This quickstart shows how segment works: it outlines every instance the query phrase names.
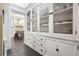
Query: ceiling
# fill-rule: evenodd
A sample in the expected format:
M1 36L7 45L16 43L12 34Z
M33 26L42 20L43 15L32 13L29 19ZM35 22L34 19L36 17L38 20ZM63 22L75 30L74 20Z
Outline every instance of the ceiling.
M26 5L29 5L29 3L14 3L14 4L24 8L28 6Z

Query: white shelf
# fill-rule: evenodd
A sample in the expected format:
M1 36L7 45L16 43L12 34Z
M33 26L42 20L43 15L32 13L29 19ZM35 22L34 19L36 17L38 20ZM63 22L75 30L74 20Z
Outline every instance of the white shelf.
M44 15L46 16L42 16L39 18L44 18L50 16L48 15ZM46 19L45 18L45 20L46 20Z
M48 24L41 24L43 25L39 25L42 26L48 26Z
M63 9L59 11L52 13L54 14L59 13L65 11L66 11L73 8L74 7L70 7Z
M63 22L61 23L54 23L55 25L59 25L62 24L60 25L65 24L72 24L72 22Z

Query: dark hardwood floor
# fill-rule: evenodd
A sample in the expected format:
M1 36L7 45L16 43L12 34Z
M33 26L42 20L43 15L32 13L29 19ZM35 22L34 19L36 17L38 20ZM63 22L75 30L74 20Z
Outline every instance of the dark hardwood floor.
M37 52L26 45L24 44L23 40L12 40L12 49L7 51L7 55L10 56L43 56L41 55Z

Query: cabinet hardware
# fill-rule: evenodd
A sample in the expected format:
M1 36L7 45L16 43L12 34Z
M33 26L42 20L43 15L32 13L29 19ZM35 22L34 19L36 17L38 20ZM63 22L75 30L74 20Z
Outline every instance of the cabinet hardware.
M43 40L42 37L41 40Z
M51 13L48 14L51 15Z
M41 53L43 50L44 49L41 49Z
M58 52L59 50L57 47L56 51Z
M35 44L35 41L34 42Z
M77 34L77 30L76 29L75 34Z
M79 45L77 45L77 49L79 50Z
M50 13L48 14L50 15L54 13L52 12Z
M43 46L43 44L40 45Z
M35 48L35 45L34 46Z
M53 12L50 13L53 14Z

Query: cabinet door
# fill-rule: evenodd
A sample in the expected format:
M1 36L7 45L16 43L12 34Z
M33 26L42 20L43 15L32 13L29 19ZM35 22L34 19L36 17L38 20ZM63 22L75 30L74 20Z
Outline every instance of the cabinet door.
M24 40L25 42L24 43L32 48L33 48L33 39L32 35L28 34L27 35L26 40Z
M40 32L43 32L48 33L49 31L49 14L48 16L49 12L49 3L42 3L39 5L39 9L40 15L39 14L40 18ZM42 7L43 7L43 8L42 9Z
M27 31L31 31L31 11L28 11L27 14L27 25L26 23L27 27Z
M73 34L73 24L72 26L73 22L73 4L71 3L54 3L53 6L53 23L54 27L53 25L54 31L54 33L69 34Z
M72 44L66 42L62 42L58 44L59 50L59 55L62 56L74 56L75 54L75 46L76 45Z
M37 32L37 26L38 26L37 22L38 22L37 16L38 10L36 5L32 10L32 30L33 32Z
M57 42L52 40L51 38L51 40L47 39L45 43L46 43L46 54L47 52L46 56L47 55L53 56L51 55L55 56L57 55L56 47L57 43Z

